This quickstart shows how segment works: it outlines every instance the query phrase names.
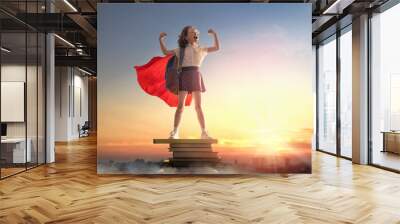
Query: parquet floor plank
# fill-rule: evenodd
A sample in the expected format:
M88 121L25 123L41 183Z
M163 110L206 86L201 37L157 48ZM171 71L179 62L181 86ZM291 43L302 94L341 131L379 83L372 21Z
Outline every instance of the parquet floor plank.
M313 173L309 175L246 175L217 177L199 176L156 176L96 175L96 137L92 136L56 146L56 163L42 166L0 181L0 223L128 223L287 223L400 223L400 175L368 166L355 165L349 161L313 151Z

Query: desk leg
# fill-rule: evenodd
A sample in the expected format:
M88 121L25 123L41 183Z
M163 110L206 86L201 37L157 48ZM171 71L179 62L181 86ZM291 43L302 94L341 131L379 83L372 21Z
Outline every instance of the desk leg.
M386 135L387 134L383 133L383 148L381 152L386 152Z

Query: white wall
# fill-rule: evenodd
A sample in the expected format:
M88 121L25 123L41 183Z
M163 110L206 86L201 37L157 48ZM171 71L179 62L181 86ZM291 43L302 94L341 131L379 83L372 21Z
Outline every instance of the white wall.
M69 112L68 110L69 106L68 102L69 98L68 92L69 92L68 87L70 83L69 69L66 67L56 67L55 70L55 141L68 141L68 134L69 130L68 121Z
M69 67L56 67L55 96L55 141L68 141L79 138L78 124L83 125L88 119L88 77L75 68Z
M30 66L25 67L25 65L11 64L6 64L1 66L1 81L6 82L16 81L21 82L26 82L25 78L26 74L26 68L28 76L35 74L36 76L36 67ZM25 137L25 122L7 122L7 137ZM28 103L33 101L35 101L29 98L36 98L36 89L31 88L27 88L27 94L28 100L27 98ZM36 124L36 113L27 113L28 122L34 121ZM30 85L36 85L36 82L34 82L28 77ZM36 126L32 125L33 124L28 124L28 128L33 127L36 131ZM34 105L26 105L36 108L36 104ZM28 130L28 137L31 132ZM2 108L3 111L7 108ZM32 111L27 111L30 112Z
M2 65L1 68L1 81L18 81L25 82L26 69L25 64L23 65L13 64L10 64L6 65ZM15 137L19 138L21 137L25 137L25 122L7 122L7 137ZM2 108L3 111L6 108ZM28 70L30 69L28 66Z
M83 125L85 121L88 121L88 77L79 75L83 73L79 73L77 76L75 72L74 79L74 94L73 99L75 100L74 104L74 108L72 108L72 112L71 127L73 127L71 131L73 138L78 138L79 136L78 130L77 128L78 124Z

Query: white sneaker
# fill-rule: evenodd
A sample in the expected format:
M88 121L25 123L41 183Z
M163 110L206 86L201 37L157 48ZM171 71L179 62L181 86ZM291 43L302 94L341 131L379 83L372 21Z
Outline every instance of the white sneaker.
M174 131L174 130L170 132L169 139L179 139L179 135L178 131Z
M203 131L202 130L201 139L211 139L213 138L209 136L207 132L208 131Z

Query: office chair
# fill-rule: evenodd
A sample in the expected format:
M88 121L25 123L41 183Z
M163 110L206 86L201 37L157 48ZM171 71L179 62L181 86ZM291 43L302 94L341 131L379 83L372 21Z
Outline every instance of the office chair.
M80 127L79 123L78 126L79 134L79 138L81 137L85 137L89 136L89 130L90 128L89 121L85 121L84 125Z

